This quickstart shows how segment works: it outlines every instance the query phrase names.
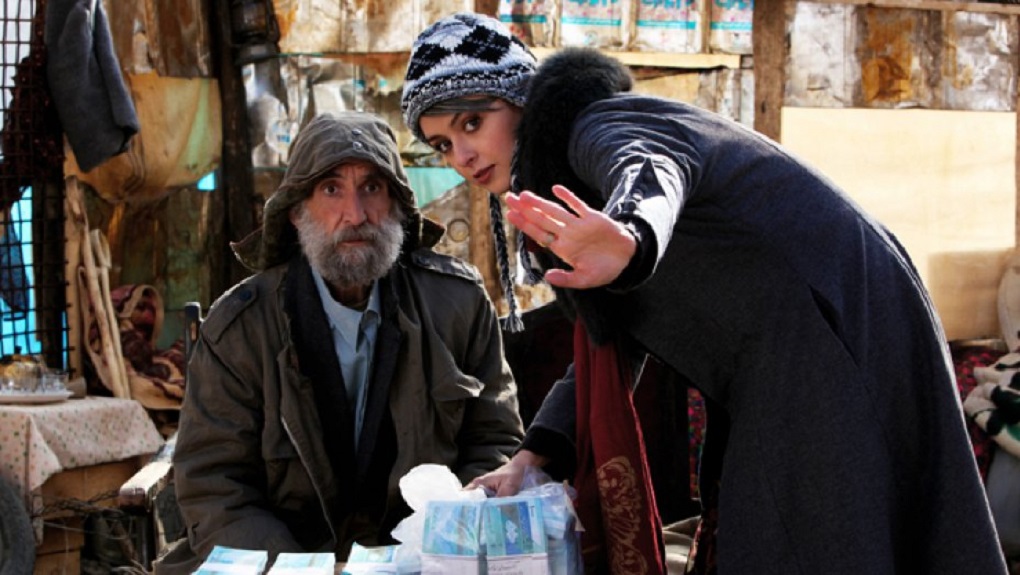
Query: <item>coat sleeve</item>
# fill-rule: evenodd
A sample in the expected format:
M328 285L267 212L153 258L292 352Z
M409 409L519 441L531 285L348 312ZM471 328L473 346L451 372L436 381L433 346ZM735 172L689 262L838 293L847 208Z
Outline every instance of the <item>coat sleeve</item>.
M546 471L555 477L571 475L576 462L576 385L572 363L562 378L551 387L528 429L522 447L540 455L550 458L551 462L546 467Z
M641 261L633 263L628 271L631 276L623 287L615 284L614 288L635 287L653 274L664 255L683 207L691 195L701 162L694 147L664 130L657 130L643 122L644 117L630 115L609 119L610 113L594 113L580 118L571 140L569 151L571 166L578 176L606 202L602 212L629 227L640 242L637 253Z
M187 391L181 412L177 443L174 458L176 493L191 545L197 556L205 557L215 544L247 549L264 549L273 554L283 551L298 552L302 550L284 524L274 517L266 500L267 480L261 454L262 403L264 398L253 377L243 377L234 362L245 361L245 353L232 353L229 357L220 357L205 336L201 335L190 359Z
M518 410L517 387L503 352L503 344L497 314L492 303L479 287L480 295L471 331L464 368L483 384L479 394L466 405L464 417L458 437L459 451L458 477L462 482L466 482L505 463L519 446L523 436L523 427Z
M581 180L605 200L604 213L627 226L639 241L636 257L610 289L625 290L641 284L654 273L673 235L673 229L697 179L701 161L693 146L669 135L667 129L654 132L637 117L624 116L609 118L607 113L592 113L578 119L569 147L571 167ZM572 365L565 376L552 387L528 430L523 447L563 464L574 459L576 426L575 380Z

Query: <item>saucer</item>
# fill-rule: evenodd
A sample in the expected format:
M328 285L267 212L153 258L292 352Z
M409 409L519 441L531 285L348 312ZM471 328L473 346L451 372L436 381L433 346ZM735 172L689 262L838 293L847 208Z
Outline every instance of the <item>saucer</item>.
M61 391L37 392L22 392L10 393L0 392L0 404L43 404L64 401L70 397L73 393L67 390Z

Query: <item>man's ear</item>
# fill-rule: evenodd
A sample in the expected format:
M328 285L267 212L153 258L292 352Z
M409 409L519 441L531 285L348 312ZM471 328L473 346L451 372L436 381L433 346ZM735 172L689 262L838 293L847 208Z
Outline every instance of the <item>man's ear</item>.
M304 203L303 201L294 205L288 210L288 214L289 220L296 229L297 223L300 216L300 212L303 207Z

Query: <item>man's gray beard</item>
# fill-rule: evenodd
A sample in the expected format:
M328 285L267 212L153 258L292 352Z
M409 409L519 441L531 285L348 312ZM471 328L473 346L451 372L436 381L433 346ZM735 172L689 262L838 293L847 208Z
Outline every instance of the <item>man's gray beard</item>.
M404 230L399 218L388 214L378 226L366 223L354 228L346 228L331 234L323 231L308 213L306 208L298 211L298 220L295 224L303 251L313 268L329 283L343 287L365 286L386 275L399 256L404 237ZM369 241L369 245L354 247L340 247L341 243L353 240Z

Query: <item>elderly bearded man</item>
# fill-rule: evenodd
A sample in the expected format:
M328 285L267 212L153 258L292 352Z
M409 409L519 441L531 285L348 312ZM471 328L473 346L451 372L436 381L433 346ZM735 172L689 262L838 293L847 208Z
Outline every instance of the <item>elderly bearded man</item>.
M367 546L391 543L390 530L411 511L399 495L398 478L423 462L448 465L463 483L506 462L523 437L514 381L504 357L498 317L475 268L431 250L443 229L420 215L403 169L392 130L372 114L350 113L314 117L295 139L282 183L266 204L262 229L232 247L242 263L258 272L223 295L210 309L192 356L174 460L177 496L188 533L157 565L156 573L190 573L215 545L280 552L333 552L343 561L354 541Z

